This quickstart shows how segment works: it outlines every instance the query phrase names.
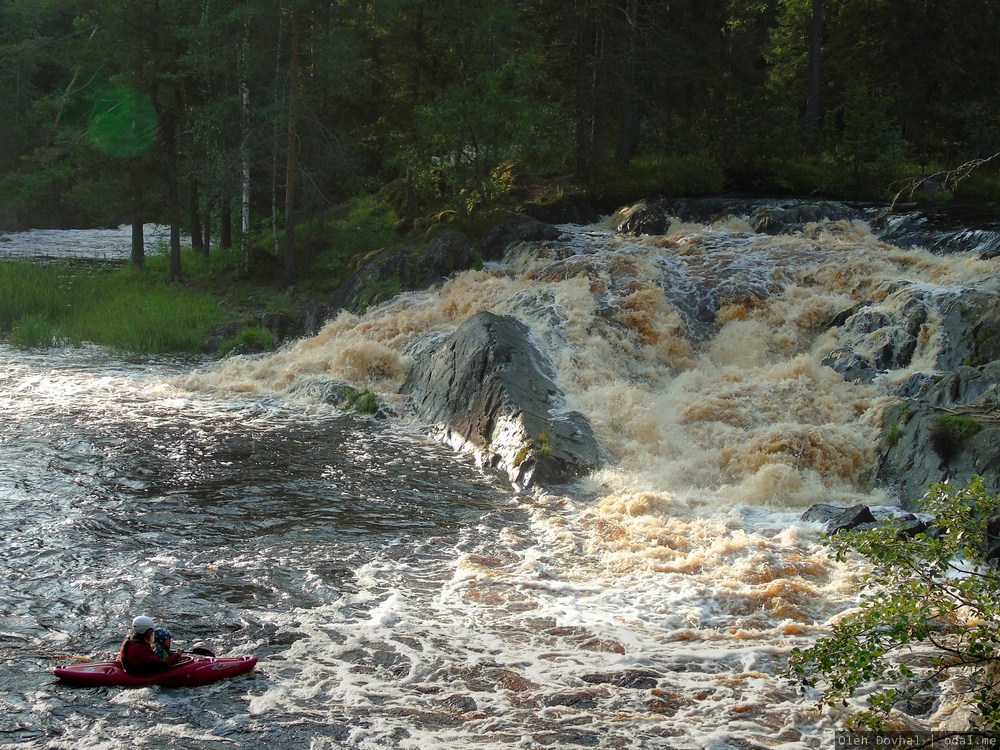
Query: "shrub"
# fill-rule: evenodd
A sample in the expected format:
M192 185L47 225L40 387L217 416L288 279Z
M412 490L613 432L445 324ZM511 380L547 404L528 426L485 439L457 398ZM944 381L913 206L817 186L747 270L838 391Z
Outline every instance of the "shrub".
M1000 571L989 562L990 524L1000 513L1000 498L987 494L981 478L975 476L966 487L935 484L919 503L935 520L932 532L905 536L899 521L889 521L873 529L839 534L831 539L834 555L841 560L858 554L872 564L871 572L865 577L860 607L834 624L832 632L807 649L794 648L785 674L818 691L822 705L848 705L860 693L864 693L848 723L854 729L878 729L884 727L894 710L927 695L933 696L942 679L960 675L965 679L967 701L972 710L973 731L988 736L1000 730L1000 699L996 670L1000 640L996 625L1000 618Z
M608 176L604 184L605 193L630 198L660 194L671 196L713 194L720 192L725 187L725 175L718 159L705 151L681 156L650 154L636 157L622 170Z

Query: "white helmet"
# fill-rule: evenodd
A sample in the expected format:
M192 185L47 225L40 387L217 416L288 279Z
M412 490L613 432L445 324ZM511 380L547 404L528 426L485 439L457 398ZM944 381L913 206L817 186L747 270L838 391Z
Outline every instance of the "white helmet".
M141 615L134 618L132 623L135 633L139 634L143 634L150 629L155 629L156 625L153 619L145 615Z

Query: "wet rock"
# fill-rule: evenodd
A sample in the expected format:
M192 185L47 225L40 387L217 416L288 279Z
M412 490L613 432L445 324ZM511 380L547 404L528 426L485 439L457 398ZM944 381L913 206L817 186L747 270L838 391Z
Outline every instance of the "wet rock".
M862 530L870 528L891 518L901 523L900 534L904 536L910 536L930 530L928 524L912 514L876 517L868 506L861 504L846 507L820 503L811 506L800 516L803 521L824 524L826 534L833 535L843 531Z
M846 347L832 351L821 359L822 364L834 370L847 381L867 384L872 382L879 373L869 359Z
M473 262L472 244L466 236L458 232L444 231L422 246L394 246L382 249L363 258L360 265L329 299L329 307L333 310L345 309L361 313L371 306L390 299L402 291L425 288L457 271L469 268Z
M295 381L287 393L290 397L314 403L320 403L334 405L339 405L346 402L355 389L346 382L331 380L309 380L301 379Z
M845 204L834 201L818 201L814 202L798 201L789 201L776 204L765 204L754 209L750 215L750 222L755 231L768 234L778 234L802 231L807 224L825 221L842 221L860 218L860 213Z
M641 202L633 206L621 210L615 217L616 231L620 234L636 236L645 235L662 235L668 230L671 221L663 204Z
M974 290L964 290L948 297L943 302L940 309L942 332L942 349L937 361L937 368L941 370L951 370L963 365L974 366L986 364L1000 358L1000 295Z
M598 467L598 444L588 420L578 412L561 411L563 395L552 379L552 367L531 341L527 327L512 317L481 313L467 320L455 333L445 339L433 342L418 354L400 392L409 395L417 416L435 425L443 440L457 447L471 448L483 463L503 469L518 488L536 483L559 484L572 481Z
M310 336L315 336L325 325L329 312L325 306L315 301L306 301L299 311L298 316L298 324L303 335Z
M878 523L868 506L860 504L849 507L843 507L826 504L814 504L802 514L801 520L809 522L824 524L827 534L835 534L840 531L856 529L860 527Z
M618 233L637 236L644 234L653 235L664 234L669 228L672 219L702 223L711 223L733 217L746 217L755 232L770 234L790 233L804 230L809 223L863 219L863 212L836 201L792 199L751 199L710 197L653 201L644 201L619 211L614 218Z
M499 222L479 244L480 254L484 260L500 260L511 246L522 243L547 241L559 239L560 231L555 227L530 217L520 217Z
M929 306L920 293L904 288L891 306L860 305L833 318L831 326L839 329L838 336L844 345L823 358L823 362L852 382L870 383L879 373L907 368L913 360L921 331L928 318Z
M580 676L582 680L590 684L610 684L617 687L633 689L655 689L663 675L651 670L634 669L621 672L605 673L593 673Z
M571 727L565 727L557 731L540 733L534 736L534 740L541 746L558 746L571 745L585 747L598 747L601 742L601 735L595 731Z
M583 691L576 691L572 692L565 692L545 696L541 701L544 706L549 707L559 706L586 709L591 709L596 707L598 703L598 696L591 692Z
M473 712L478 710L478 706L474 698L468 695L455 694L449 696L441 701L441 705L449 710L462 713L466 713Z
M265 312L261 317L261 327L270 333L275 344L279 344L291 336L299 333L301 329L296 324L294 320L288 315L282 312L272 312Z

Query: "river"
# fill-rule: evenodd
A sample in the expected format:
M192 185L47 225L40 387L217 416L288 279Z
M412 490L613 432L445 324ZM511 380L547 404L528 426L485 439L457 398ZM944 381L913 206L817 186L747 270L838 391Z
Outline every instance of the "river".
M318 335L265 357L204 360L128 358L93 347L24 352L0 343L0 742L32 750L72 748L311 748L734 748L831 746L840 714L823 711L779 674L790 648L805 645L858 598L858 566L830 560L818 527L797 520L811 501L895 503L866 479L885 387L847 383L819 360L838 343L815 322L864 298L904 305L886 283L902 277L941 289L996 282L999 261L889 247L855 224L784 237L757 236L737 221L718 226L679 226L669 239L624 240L604 226L563 228L565 239L528 248L507 263L461 274L438 289L404 296L363 316L342 314ZM586 413L606 451L606 464L595 475L562 492L514 491L502 477L430 439L406 417L362 417L310 399L310 385L336 378L373 389L404 414L396 389L414 352L480 309L517 314L550 354L568 405ZM112 654L136 613L150 614L171 629L178 647L204 643L221 655L257 654L254 673L197 689L84 689L62 686L50 676L55 664ZM652 278L685 298L724 299L721 331L691 335L698 312L643 282ZM761 292L753 299L726 291L736 286Z

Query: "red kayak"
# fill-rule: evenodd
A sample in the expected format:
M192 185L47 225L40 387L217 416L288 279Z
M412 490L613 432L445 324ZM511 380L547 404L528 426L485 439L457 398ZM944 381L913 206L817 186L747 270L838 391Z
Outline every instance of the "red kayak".
M54 673L63 682L78 686L107 686L140 687L156 685L174 687L204 685L251 671L259 660L256 656L218 657L191 656L182 658L176 665L166 670L149 675L135 675L125 672L120 661L82 663L63 665L55 668Z

